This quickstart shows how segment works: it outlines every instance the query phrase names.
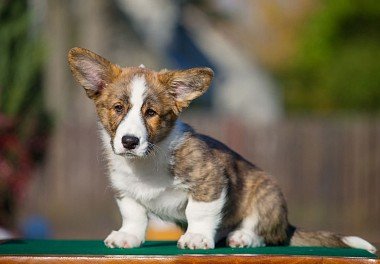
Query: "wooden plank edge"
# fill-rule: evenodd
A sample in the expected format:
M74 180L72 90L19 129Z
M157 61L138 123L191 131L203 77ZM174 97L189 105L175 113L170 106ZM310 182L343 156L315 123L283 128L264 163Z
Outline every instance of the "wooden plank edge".
M280 255L276 256L272 255L192 255L170 256L149 256L114 255L110 256L0 256L0 264L5 263L54 263L65 263L69 264L74 263L104 263L111 264L124 263L128 260L128 263L137 264L161 263L165 264L170 263L200 264L213 263L223 263L227 264L232 263L263 263L276 264L285 263L328 264L332 263L345 264L380 264L380 259L359 258L345 257L305 256L284 256Z

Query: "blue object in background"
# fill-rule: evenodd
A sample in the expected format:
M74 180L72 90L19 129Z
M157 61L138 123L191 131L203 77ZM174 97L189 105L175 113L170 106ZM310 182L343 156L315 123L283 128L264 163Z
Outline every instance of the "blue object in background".
M50 223L45 217L37 215L33 215L26 218L23 222L20 227L21 235L22 233L23 238L28 239L47 239L52 237L52 231Z
M215 72L217 71L216 67L207 57L197 45L193 40L187 31L182 24L178 23L171 42L166 52L167 56L173 64L174 68L185 69L196 67L208 67L212 68ZM195 101L195 105L200 105L204 107L212 107L212 100L213 86L212 84L206 93Z

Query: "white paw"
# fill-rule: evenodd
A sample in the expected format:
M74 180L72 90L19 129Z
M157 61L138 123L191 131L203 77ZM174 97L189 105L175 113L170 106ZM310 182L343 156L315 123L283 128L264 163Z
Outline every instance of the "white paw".
M240 247L238 248L251 247L258 247L265 246L265 244L262 238L250 232L246 232L242 230L238 230L233 232L232 232L228 235L227 239L227 243L229 247L235 248Z
M130 234L120 231L112 231L109 235L104 241L104 243L107 247L112 248L130 248L139 247L141 244L143 242L134 235Z
M210 249L214 248L214 240L205 236L201 234L195 233L186 233L180 237L177 244L179 248L184 249L188 248L189 249Z

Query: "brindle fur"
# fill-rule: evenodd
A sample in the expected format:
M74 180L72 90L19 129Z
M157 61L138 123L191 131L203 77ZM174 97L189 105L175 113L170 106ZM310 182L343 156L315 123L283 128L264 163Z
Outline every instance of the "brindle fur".
M231 231L239 225L250 214L257 213L259 220L254 231L264 239L266 245L284 245L289 244L298 245L331 246L346 247L338 235L326 232L305 232L297 230L288 223L286 202L282 193L273 178L218 141L206 136L197 133L188 126L185 138L181 144L173 149L170 159L170 173L188 187L189 193L195 201L209 202L219 198L223 190L227 190L226 201L223 211L223 216L219 232ZM146 100L141 110L144 114L149 107L158 113L153 117L144 117L149 136L149 142L156 143L161 141L171 130L179 114L183 108L188 106L191 101L205 92L210 84L214 73L209 68L199 68L182 71L171 71L165 70L158 72L138 67L122 68L87 50L79 48L73 48L69 53L69 63L74 76L85 89L89 97L94 100L100 120L107 132L113 137L119 124L128 111L129 103L130 82L134 76L144 76L148 86ZM84 66L88 66L88 59L92 64L93 70L100 72L101 79L92 78L80 69ZM124 108L124 113L117 113L114 109L114 104L122 104ZM187 87L193 91L185 96L177 91ZM183 227L185 223L177 223ZM89 77L93 82L88 82Z
M183 181L183 183L190 186L189 191L192 196L195 200L206 202L212 201L218 198L225 187L227 190L227 202L224 208L223 218L220 230L233 230L241 221L255 210L257 210L260 216L256 232L264 238L266 244L285 244L289 243L289 226L287 218L287 210L285 200L279 188L275 182L271 177L220 142L207 136L201 135L194 132L189 132L190 134L180 148L173 152L174 160L171 169L172 173Z

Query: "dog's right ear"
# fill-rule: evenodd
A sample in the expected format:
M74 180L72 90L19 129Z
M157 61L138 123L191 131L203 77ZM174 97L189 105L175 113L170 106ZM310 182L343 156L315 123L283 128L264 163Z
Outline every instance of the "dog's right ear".
M93 99L100 94L102 90L118 76L121 72L121 68L118 66L113 64L107 60L100 56L86 49L82 48L75 47L70 50L68 54L68 61L73 75L78 82L84 87L87 94L89 98Z

